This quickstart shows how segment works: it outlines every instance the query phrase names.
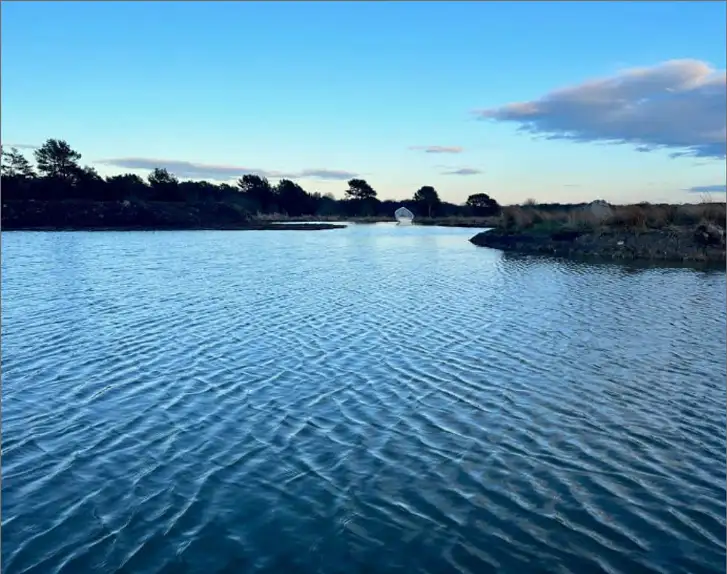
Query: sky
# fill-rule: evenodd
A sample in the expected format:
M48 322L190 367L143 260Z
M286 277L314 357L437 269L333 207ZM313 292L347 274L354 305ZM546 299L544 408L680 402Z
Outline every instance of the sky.
M460 204L471 194L485 192L504 205L532 199L541 202L576 202L603 199L617 204L644 201L694 202L707 196L724 200L726 130L726 2L32 2L2 2L1 35L1 139L4 146L17 145L27 154L50 137L64 139L103 175L131 172L146 175L152 167L165 167L181 178L232 182L245 173L294 179L306 189L342 197L349 178L364 177L384 200L409 198L422 185L434 185L442 199Z

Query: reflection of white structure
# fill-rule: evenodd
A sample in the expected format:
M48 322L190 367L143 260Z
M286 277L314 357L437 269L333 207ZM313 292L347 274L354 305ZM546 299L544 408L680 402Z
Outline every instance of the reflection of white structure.
M411 224L414 218L414 214L407 208L402 206L395 211L394 215L399 225L400 224Z

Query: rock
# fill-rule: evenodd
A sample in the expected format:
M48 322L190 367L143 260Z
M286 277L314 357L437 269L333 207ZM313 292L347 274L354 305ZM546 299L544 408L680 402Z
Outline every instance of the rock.
M696 228L694 234L694 238L697 243L704 246L717 247L725 246L725 230L717 225L709 223L704 224L699 224Z

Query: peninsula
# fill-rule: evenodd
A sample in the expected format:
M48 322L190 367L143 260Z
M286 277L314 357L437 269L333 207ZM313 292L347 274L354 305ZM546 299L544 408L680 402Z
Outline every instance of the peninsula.
M503 208L501 215L493 221L493 228L475 235L470 241L475 245L524 254L623 260L642 260L686 262L725 263L725 203L708 202L678 205L641 203L636 205L614 206L599 201L583 206L546 209L539 205L509 206Z

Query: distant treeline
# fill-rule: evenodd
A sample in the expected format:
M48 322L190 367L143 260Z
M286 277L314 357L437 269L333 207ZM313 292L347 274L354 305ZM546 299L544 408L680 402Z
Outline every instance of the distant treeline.
M50 139L34 151L35 167L18 149L2 150L2 202L31 200L48 201L81 200L96 202L125 201L164 202L197 204L211 202L232 205L251 214L279 214L293 217L306 216L391 216L396 208L403 204L419 216L437 217L460 216L492 216L501 213L500 205L485 193L472 194L463 206L442 201L433 186L423 186L414 193L411 199L402 201L380 200L375 189L364 179L349 179L343 198L339 200L330 195L307 191L294 181L283 179L273 186L266 178L253 174L243 175L234 185L211 183L207 181L180 181L166 169L158 168L152 171L146 180L135 174L116 175L104 178L92 167L80 165L81 154L70 147L66 140Z

